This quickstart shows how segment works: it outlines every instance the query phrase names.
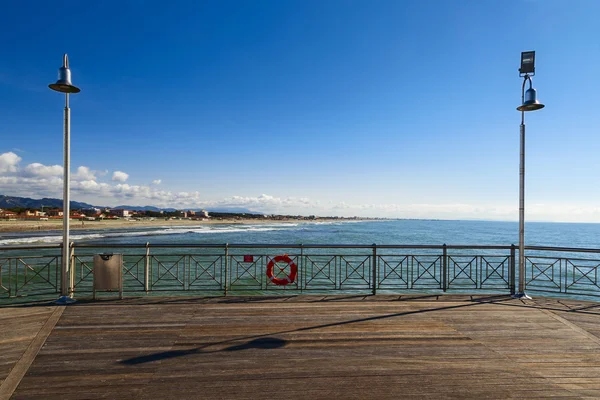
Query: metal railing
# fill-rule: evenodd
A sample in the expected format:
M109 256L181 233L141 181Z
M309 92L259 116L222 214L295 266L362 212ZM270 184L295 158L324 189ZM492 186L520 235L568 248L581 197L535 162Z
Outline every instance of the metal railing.
M93 255L106 252L123 254L123 282L125 294L194 292L209 295L246 294L276 294L325 293L333 291L352 293L398 293L414 291L425 293L442 293L446 292L469 293L477 292L514 294L517 275L515 246L416 245L364 245L204 244L151 245L123 244L113 246L77 243L72 245L70 289L76 295L91 293L93 289ZM547 247L526 247L526 290L559 294L600 296L598 276L600 265L600 249L582 249ZM11 297L56 294L60 292L61 245L47 245L43 246L0 246L0 297ZM286 286L274 284L277 279L285 279L290 273L290 266L273 263L273 280L266 275L267 268L276 255L286 254L297 267L297 276Z
M525 279L527 289L533 291L570 294L585 296L600 296L600 282L599 278L600 258L600 249L568 248L558 248L538 246L526 247L525 262Z

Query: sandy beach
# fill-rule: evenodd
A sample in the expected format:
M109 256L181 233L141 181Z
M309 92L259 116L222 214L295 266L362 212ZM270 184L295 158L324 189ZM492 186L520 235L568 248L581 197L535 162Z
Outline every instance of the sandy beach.
M139 220L141 221L120 219L119 220L86 221L70 220L70 229L74 230L81 229L111 229L145 227L192 226L223 224L250 224L254 225L261 224L292 223L323 222L332 221L334 220L320 219L316 221L289 219L276 220L268 219L218 219L202 221L200 220L167 220L163 219L149 220ZM53 231L62 230L62 220L56 220L45 221L35 220L20 220L14 221L0 220L0 232L17 232L40 231Z

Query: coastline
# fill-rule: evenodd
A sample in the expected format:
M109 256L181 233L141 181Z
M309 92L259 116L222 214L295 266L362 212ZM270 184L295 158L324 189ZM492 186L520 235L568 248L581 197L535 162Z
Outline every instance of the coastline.
M206 220L169 220L159 219L151 221L147 220L135 221L137 220L121 220L84 221L74 220L70 221L70 230L79 230L83 229L88 230L123 229L131 228L154 227L197 226L206 225L234 224L245 225L260 225L286 223L296 223L341 222L348 221L345 219L324 219L311 220L283 219L274 220L270 219L228 219ZM62 231L63 224L62 220L41 221L39 220L22 220L12 221L0 220L0 233L32 232L55 231Z

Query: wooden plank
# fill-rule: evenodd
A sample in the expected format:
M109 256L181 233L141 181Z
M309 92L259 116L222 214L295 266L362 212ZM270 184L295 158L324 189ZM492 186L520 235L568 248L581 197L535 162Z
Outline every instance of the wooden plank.
M0 399L9 399L23 377L62 313L64 307L41 307L39 308L4 308L0 314Z
M237 299L148 299L87 303L68 307L14 394L17 399L63 399L66 393L72 398L174 399L189 398L218 399L264 399L466 398L600 398L600 347L586 329L600 323L600 315L575 310L594 306L590 303L564 304L546 300L543 305L507 298L489 299L466 297L427 296L410 299L386 295L381 298L362 296L306 296L302 298ZM558 312L569 324L548 314Z

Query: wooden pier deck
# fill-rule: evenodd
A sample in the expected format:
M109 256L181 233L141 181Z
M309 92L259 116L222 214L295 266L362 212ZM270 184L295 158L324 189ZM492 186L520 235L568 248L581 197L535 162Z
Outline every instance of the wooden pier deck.
M502 296L377 296L322 296L223 298L139 298L78 303L67 307L41 305L0 308L0 399L334 399L405 399L600 398L600 303L542 298L521 301Z

